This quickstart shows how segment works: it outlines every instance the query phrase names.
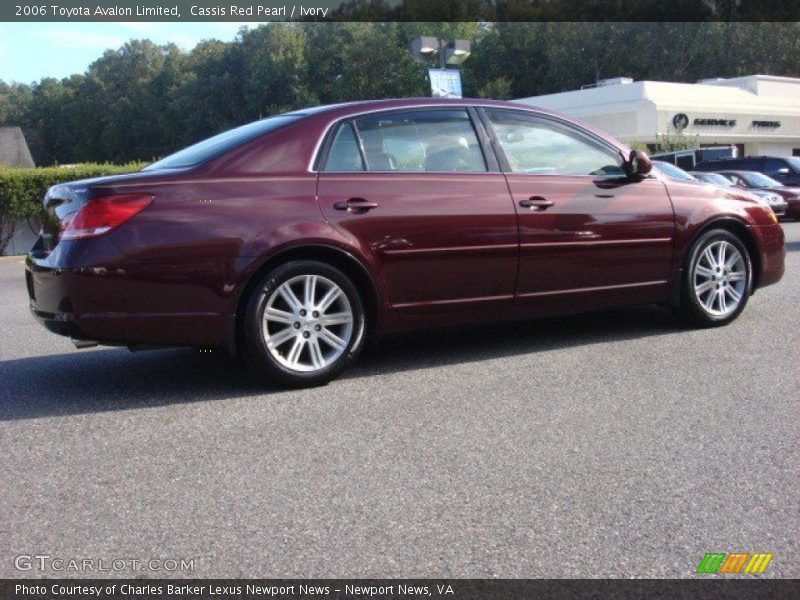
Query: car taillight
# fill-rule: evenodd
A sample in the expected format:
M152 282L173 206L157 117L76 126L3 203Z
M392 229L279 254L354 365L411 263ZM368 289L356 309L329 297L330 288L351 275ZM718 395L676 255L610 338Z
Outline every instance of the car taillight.
M130 194L128 195L116 195L94 198L85 203L79 210L65 218L62 223L61 240L70 240L100 236L120 225L147 207L153 201L153 196L140 194Z

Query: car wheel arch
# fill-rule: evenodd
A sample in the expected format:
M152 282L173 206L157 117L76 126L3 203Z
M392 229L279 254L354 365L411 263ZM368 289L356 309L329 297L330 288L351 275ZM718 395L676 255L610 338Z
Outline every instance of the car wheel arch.
M313 244L288 248L264 258L259 266L254 269L240 289L235 301L235 329L232 333L234 338L229 346L236 346L241 339L242 313L253 290L268 272L283 264L295 260L314 260L337 268L350 278L361 296L366 312L368 333L375 331L381 297L376 281L366 266L354 255L338 247L322 244Z
M735 217L723 216L708 221L698 228L686 243L684 253L680 260L679 267L671 284L669 303L676 307L680 301L682 273L685 267L689 252L697 239L707 232L714 229L720 229L728 231L740 239L749 253L752 271L752 294L758 286L761 270L761 258L756 239L745 223Z

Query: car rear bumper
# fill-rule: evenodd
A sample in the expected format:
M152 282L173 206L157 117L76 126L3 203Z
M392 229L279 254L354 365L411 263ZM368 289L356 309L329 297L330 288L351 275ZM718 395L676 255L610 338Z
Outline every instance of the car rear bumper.
M217 345L225 342L229 327L229 319L219 308L223 303L208 288L181 282L184 278L175 265L161 267L157 264L144 265L133 261L118 252L109 241L99 238L78 243L63 242L48 256L34 249L27 257L25 274L31 312L50 332L76 339L114 345ZM86 256L93 257L91 261L83 261Z

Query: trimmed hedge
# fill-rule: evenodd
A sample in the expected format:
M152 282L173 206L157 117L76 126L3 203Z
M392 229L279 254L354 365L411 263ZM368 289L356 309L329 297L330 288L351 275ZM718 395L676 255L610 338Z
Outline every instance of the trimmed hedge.
M40 214L43 208L42 201L47 189L54 184L87 178L134 172L144 167L147 163L132 163L121 165L88 163L65 167L23 168L0 167L0 221L28 218Z

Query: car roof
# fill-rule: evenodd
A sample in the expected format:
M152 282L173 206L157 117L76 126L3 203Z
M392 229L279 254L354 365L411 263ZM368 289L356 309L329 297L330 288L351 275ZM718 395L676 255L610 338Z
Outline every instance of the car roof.
M592 133L618 148L627 148L623 143L604 132L591 125L555 111L519 102L472 98L445 98L412 97L404 98L354 101L303 108L285 114L303 117L328 117L331 121L358 115L362 113L376 112L395 109L435 107L487 107L513 109L534 112L540 115L552 117L580 127Z
M313 106L295 110L285 114L305 115L340 109L356 108L361 109L379 109L396 107L400 108L412 105L428 105L433 106L442 105L446 106L457 105L466 105L512 107L536 110L540 112L552 113L552 111L518 102L475 98L442 98L420 97L410 97L406 98L363 100Z

